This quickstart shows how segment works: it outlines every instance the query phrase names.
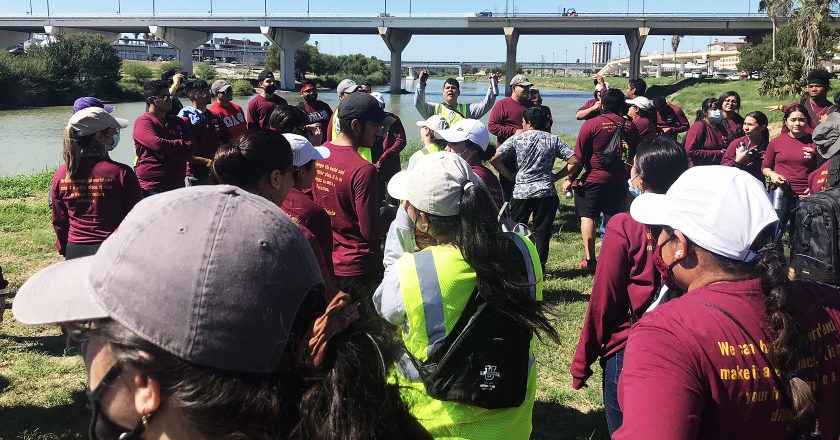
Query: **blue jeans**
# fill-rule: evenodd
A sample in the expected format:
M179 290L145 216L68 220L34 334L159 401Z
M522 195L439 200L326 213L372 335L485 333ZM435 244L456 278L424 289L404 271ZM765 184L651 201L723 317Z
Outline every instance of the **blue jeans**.
M605 415L610 436L621 426L623 419L623 414L619 407L617 394L619 378L623 367L623 362L624 348L604 360L603 373L603 395Z

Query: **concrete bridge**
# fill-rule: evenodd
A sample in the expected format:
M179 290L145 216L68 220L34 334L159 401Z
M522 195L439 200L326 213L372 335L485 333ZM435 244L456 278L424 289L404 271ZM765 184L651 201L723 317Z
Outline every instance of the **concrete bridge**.
M177 49L179 54L178 58L186 68L192 65L191 51L210 39L214 33L260 33L281 49L280 62L282 72L292 72L294 68L294 52L309 39L310 34L379 34L391 53L391 89L396 92L400 85L401 54L413 35L505 35L506 73L509 78L515 71L517 46L520 35L624 35L630 55L628 72L632 76L638 75L642 48L648 35L694 35L745 36L749 41L771 32L771 24L766 16L755 14L690 14L670 15L580 14L574 17L566 17L555 14L536 14L496 17L480 16L476 13L446 14L246 14L63 14L59 15L25 14L0 14L0 46L8 47L27 39L30 33L69 34L80 32L102 33L115 41L121 33L150 32ZM285 89L294 89L294 75L283 74L280 86ZM840 28L840 21L836 20L829 25Z
M708 73L712 73L711 68L715 60L726 57L739 56L738 50L723 50L721 51L703 51L668 53L668 52L645 55L640 57L639 62L640 69L645 66L656 66L657 73L661 75L662 66L670 63L673 69L680 71L684 71L686 63L701 63L706 65L710 69ZM615 74L620 76L625 71L630 68L632 60L628 57L611 60L597 72L602 75Z
M408 68L407 80L413 80L417 78L415 72L419 70L439 68L452 69L458 69L458 75L456 79L460 81L464 79L464 70L473 68L478 69L489 69L496 68L505 64L505 61L491 61L483 62L461 61L403 61L401 68ZM533 72L582 71L587 70L598 71L604 68L605 64L585 63L520 62L516 63L524 69ZM385 62L386 66L390 68L390 62Z

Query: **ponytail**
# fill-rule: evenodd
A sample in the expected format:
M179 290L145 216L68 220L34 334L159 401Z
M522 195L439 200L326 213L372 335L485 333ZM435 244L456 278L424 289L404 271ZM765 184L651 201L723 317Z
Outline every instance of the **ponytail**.
M490 304L539 335L544 334L554 341L559 341L559 336L548 318L549 312L547 307L531 298L528 279L523 267L522 255L514 242L504 235L496 217L495 204L486 188L481 185L468 185L463 193L459 210L460 221L457 227L455 240L466 262L477 272L477 289Z
M806 419L815 411L816 403L811 388L805 381L798 377L797 367L803 335L799 324L793 316L791 300L795 294L790 280L787 275L787 266L780 251L774 245L763 248L759 253L759 259L756 266L760 276L762 288L765 293L765 311L771 323L775 336L772 345L774 354L789 388L794 420L800 422Z
M795 295L794 287L787 275L788 267L781 252L773 241L774 223L766 228L754 242L759 243L770 243L758 249L758 260L754 263L747 263L730 259L707 251L711 255L722 270L728 273L760 279L762 290L765 295L765 311L772 327L774 338L771 344L773 354L780 370L782 382L789 389L780 391L783 396L789 394L792 414L794 422L801 426L816 410L816 403L811 387L798 376L799 351L803 342L803 334L796 318L794 305L791 300Z
M79 136L78 131L68 125L65 128L63 138L63 159L66 166L67 178L72 178L74 174L78 171L79 164L83 156L89 153L101 154L105 152L104 148L100 151L90 151L94 143L94 139L95 133L85 136Z

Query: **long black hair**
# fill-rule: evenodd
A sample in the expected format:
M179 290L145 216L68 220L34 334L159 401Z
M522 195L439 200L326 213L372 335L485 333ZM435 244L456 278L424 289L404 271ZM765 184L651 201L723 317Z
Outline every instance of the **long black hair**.
M787 108L784 113L783 122L786 125L788 117L795 112L799 112L803 114L809 126L813 122L810 114L807 109L803 106L799 104L794 104Z
M767 127L769 122L768 118L763 112L759 111L754 111L746 114L744 118L751 117L755 120L758 125L762 125L765 127L762 134L762 138L761 142L760 147L765 148L769 143L769 131Z
M637 148L635 158L636 172L648 188L653 192L659 194L664 194L683 172L688 169L689 160L684 147L675 140L664 136L647 137Z
M521 252L513 241L505 236L496 217L497 210L495 203L484 185L472 185L463 191L458 215L450 217L429 216L433 235L451 235L454 231L455 241L465 260L476 272L478 290L490 304L536 333L540 337L545 335L554 341L559 341L559 336L549 320L550 311L546 305L533 299L530 294L530 284Z

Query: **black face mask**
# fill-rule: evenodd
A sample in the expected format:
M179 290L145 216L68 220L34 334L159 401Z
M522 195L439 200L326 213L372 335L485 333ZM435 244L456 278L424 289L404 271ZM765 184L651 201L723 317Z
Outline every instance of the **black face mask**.
M110 386L113 381L119 376L124 366L121 361L112 366L95 389L91 391L86 391L92 413L89 428L89 439L94 440L141 440L140 434L146 429L147 418L138 422L134 429L126 428L110 420L107 416L101 409L98 402L101 397Z
M267 94L273 94L277 89L277 87L273 85L271 86L266 86L264 89Z

